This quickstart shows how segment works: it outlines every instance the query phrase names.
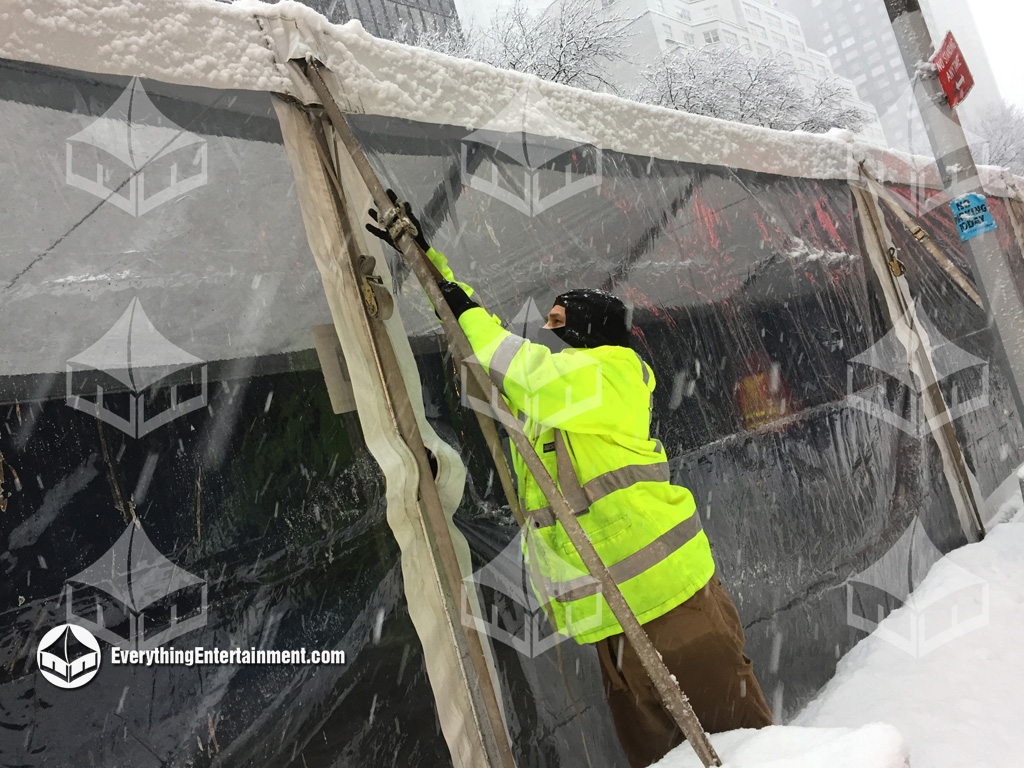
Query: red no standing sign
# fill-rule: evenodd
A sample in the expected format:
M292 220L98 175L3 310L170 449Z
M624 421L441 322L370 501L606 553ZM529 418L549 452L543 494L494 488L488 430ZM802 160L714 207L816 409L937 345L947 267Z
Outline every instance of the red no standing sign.
M937 67L940 81L951 108L957 107L964 99L973 86L974 81L952 32L949 32L940 48L930 61Z

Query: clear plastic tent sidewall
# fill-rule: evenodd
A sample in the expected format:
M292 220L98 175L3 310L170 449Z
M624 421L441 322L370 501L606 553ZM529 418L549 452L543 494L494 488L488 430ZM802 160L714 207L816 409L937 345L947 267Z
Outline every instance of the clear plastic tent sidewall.
M780 721L797 711L833 673L837 659L917 586L911 576L969 537L963 521L973 507L986 523L999 517L992 500L1019 463L1020 427L980 309L859 178L860 161L905 202L937 182L916 163L843 139L757 132L564 89L375 40L352 25L335 29L305 8L165 3L166 24L136 57L109 56L143 32L128 16L92 29L25 17L0 45L0 126L10 145L0 157L4 279L0 287L0 438L7 508L0 521L5 609L0 658L0 756L18 765L149 764L329 766L479 764L481 732L457 637L478 635L517 765L623 765L594 648L552 633L523 568L518 532L472 412L474 405L413 274L369 237L355 239L395 298L396 312L384 324L399 374L383 382L328 175L313 144L314 98L293 60L313 57L330 69L329 83L380 180L413 202L432 243L515 331L532 338L553 297L569 287L602 287L624 298L633 310L634 347L656 374L651 432L664 444L674 482L692 490L722 579L738 605L759 680ZM442 589L436 542L421 521L416 460L397 432L389 402L397 385L406 393L421 440L437 462L436 484L462 581ZM62 622L91 628L101 647L100 670L82 689L63 690L42 674L39 640ZM174 663L112 664L112 650L344 651L333 663ZM985 173L1010 275L1019 291L1020 207L1009 180ZM312 328L333 325L355 409L335 413ZM938 205L906 205L958 271L971 275ZM363 222L368 194L340 153L334 160L349 222ZM914 655L943 640L923 619L892 641ZM65 650L64 678L81 674L88 649ZM887 248L897 247L908 274L893 278ZM941 399L922 397L921 376L936 378ZM201 53L218 66L189 67ZM925 350L910 362L911 337Z

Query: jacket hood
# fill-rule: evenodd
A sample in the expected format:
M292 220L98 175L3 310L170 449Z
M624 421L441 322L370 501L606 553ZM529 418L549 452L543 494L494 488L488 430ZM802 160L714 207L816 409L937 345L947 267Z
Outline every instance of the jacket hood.
M553 331L566 343L577 348L591 348L608 345L630 348L631 334L627 319L627 309L620 299L604 291L595 289L575 289L557 296L554 303L565 307L565 326Z

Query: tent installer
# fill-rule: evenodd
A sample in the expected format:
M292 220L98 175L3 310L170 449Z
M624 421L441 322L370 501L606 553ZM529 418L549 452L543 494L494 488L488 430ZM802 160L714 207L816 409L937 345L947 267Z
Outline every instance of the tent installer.
M445 256L429 246L411 212L418 231L417 242L445 279L437 284L481 363L485 367L568 501L632 610L691 703L702 725L710 733L772 725L772 717L743 646L746 641L736 608L715 574L716 567L690 491L671 483L668 462L660 441L649 438L655 377L649 366L631 349L625 304L605 291L576 289L557 296L544 328L569 346L560 352L513 334L474 300L472 287L456 281ZM683 736L607 604L521 457L512 449L519 496L527 521L527 534L540 538L544 546L524 548L539 560L532 579L558 631L598 650L607 697L621 744L633 768L650 765L683 741ZM387 232L368 223L368 231L395 247Z

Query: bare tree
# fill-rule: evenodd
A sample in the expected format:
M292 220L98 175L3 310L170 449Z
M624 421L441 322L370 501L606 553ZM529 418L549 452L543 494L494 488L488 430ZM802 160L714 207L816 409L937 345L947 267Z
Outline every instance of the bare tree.
M756 55L738 46L712 45L699 48L678 48L665 53L642 73L644 83L633 96L640 101L707 116L782 130L803 130L822 133L834 127L858 130L863 127L866 117L862 112L845 105L843 87L831 77L818 83L813 93L809 94L800 86L796 69L777 54Z
M406 44L421 47L458 58L478 58L477 52L480 42L477 34L471 29L465 29L458 22L442 28L438 26L423 28L411 26L403 21L394 37L395 41Z
M868 118L863 112L847 104L843 98L847 93L845 87L832 77L817 82L814 92L809 97L804 119L798 127L802 130L813 132L826 132L832 128L841 128L859 132Z
M1024 110L1006 102L987 111L984 116L974 127L988 145L988 163L1009 168L1015 174L1024 176Z
M396 38L400 42L415 45L459 57L476 59L500 68L529 73L550 81L593 90L616 91L607 75L607 66L613 62L625 60L629 42L628 21L621 16L603 13L589 0L564 0L539 13L532 12L524 0L516 0L510 7L498 10L487 27L479 32L456 29L426 31L404 27Z

